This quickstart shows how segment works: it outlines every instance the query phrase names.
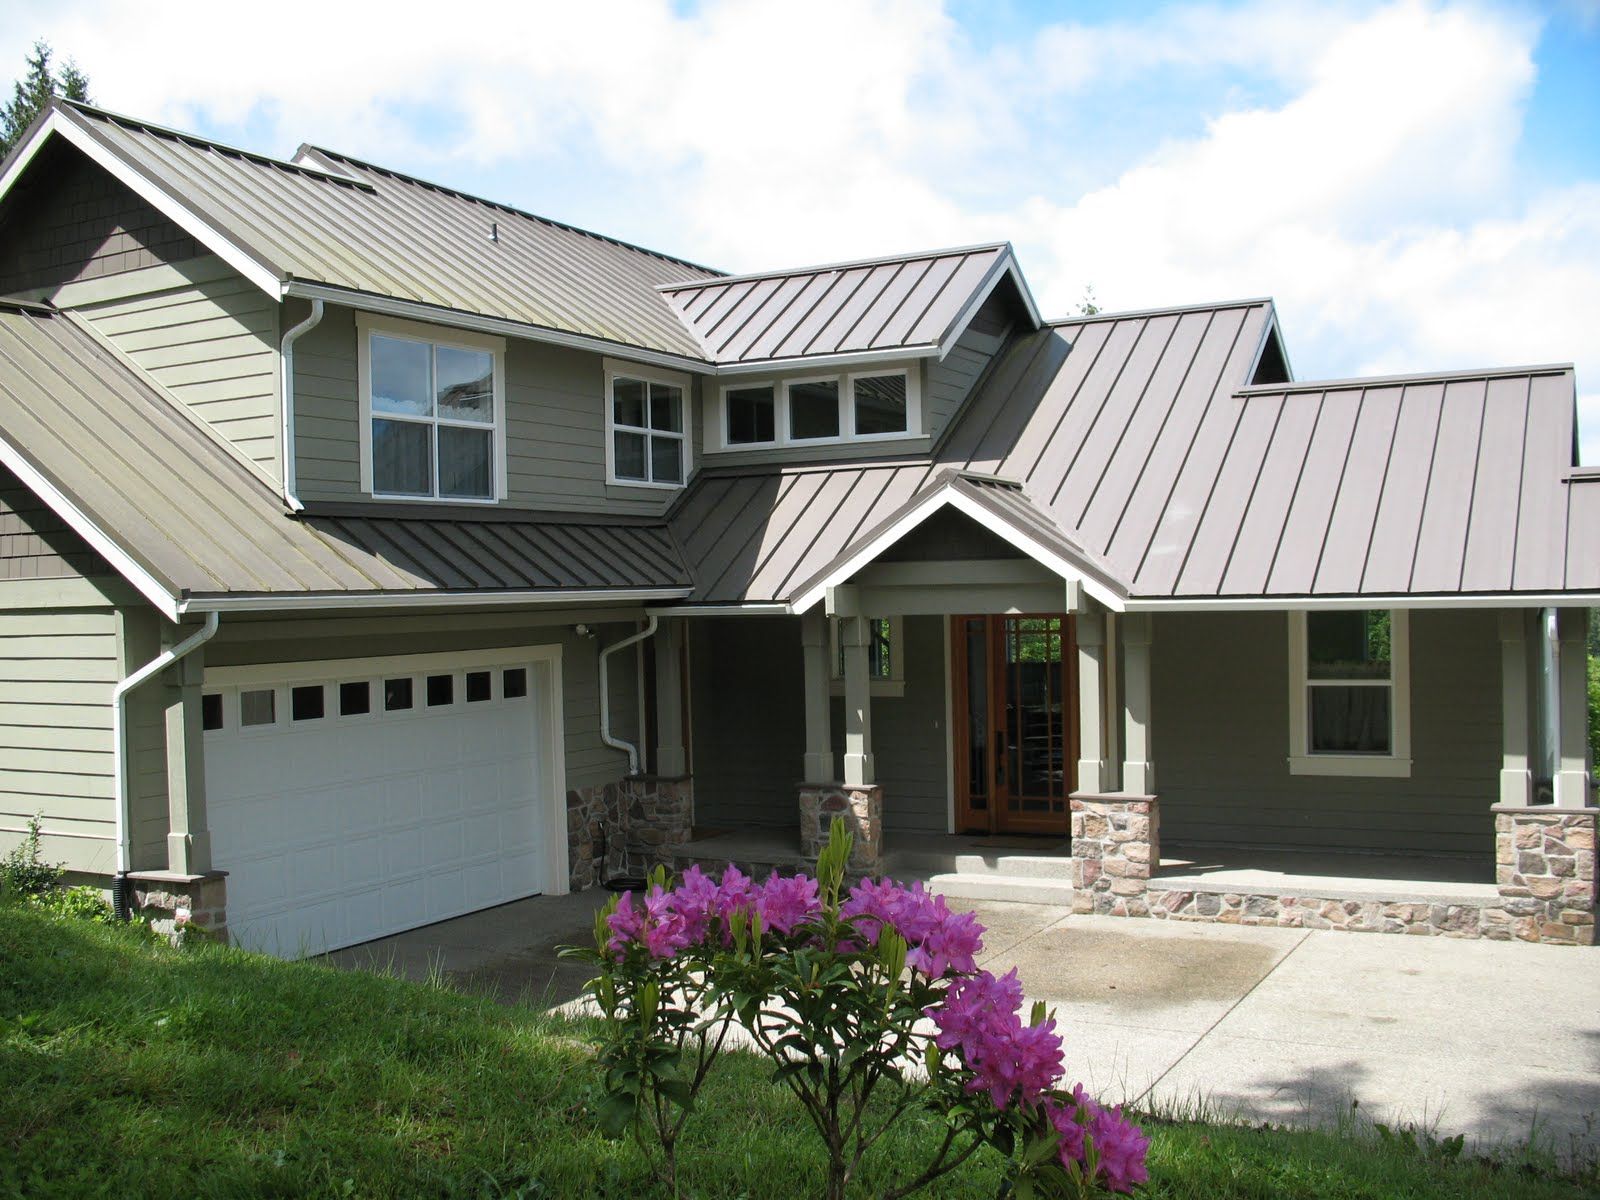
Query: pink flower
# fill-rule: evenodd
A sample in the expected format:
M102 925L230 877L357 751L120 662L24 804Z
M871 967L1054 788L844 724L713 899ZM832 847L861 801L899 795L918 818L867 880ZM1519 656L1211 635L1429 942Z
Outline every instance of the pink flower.
M617 907L606 921L613 934L607 943L607 950L620 957L630 944L643 944L652 958L669 959L690 943L684 920L673 908L673 897L657 886L651 888L640 909L635 907L632 892L622 893Z
M718 889L717 902L718 913L725 921L734 911L753 908L757 893L756 884L733 864L725 869Z
M982 927L973 913L951 914L945 909L943 897L937 897L940 920L907 956L907 965L933 978L940 978L952 972L962 975L971 974L976 968L975 955L982 950Z
M702 941L709 931L713 919L720 915L720 888L696 865L692 865L683 874L678 885L671 894L674 909L683 920L685 935L691 944Z
M859 931L875 946L882 926L887 924L904 938L910 947L906 965L936 979L949 973L968 974L976 969L975 955L982 950L982 927L973 913L952 914L942 896L928 894L919 881L907 888L893 881L864 880L853 887L841 910L841 916L854 920Z
M817 880L801 875L785 877L774 872L762 887L756 903L764 928L784 936L816 917L821 909Z
M1124 1116L1121 1108L1106 1109L1085 1094L1082 1084L1074 1085L1069 1105L1046 1101L1044 1110L1060 1138L1059 1157L1064 1166L1085 1164L1090 1145L1097 1154L1097 1180L1110 1191L1131 1192L1134 1186L1148 1180L1146 1164L1149 1142L1140 1128Z
M986 971L954 980L941 1004L925 1011L936 1025L935 1044L945 1051L956 1050L973 1077L967 1084L968 1091L987 1092L997 1108L1013 1103L1032 1104L1055 1084L1062 1071L1063 1046L1052 1018L1038 1025L1024 1025L1018 1013L1022 1002L1021 986L1014 969L1001 979Z
M644 929L645 913L641 910L634 910L632 892L624 892L620 897L616 908L607 919L607 924L611 931L611 936L607 943L607 950L619 956L624 952L628 943L639 941Z

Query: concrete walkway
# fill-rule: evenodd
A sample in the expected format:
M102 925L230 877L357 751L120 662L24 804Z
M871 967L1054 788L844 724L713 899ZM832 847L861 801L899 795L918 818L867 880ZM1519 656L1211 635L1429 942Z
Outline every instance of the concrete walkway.
M1282 1123L1334 1124L1352 1113L1393 1125L1411 1122L1446 1135L1461 1132L1485 1147L1525 1141L1533 1130L1552 1151L1600 1150L1600 950L1491 942L1066 916L1055 906L969 902L988 929L983 965L998 974L1016 966L1028 996L1053 1006L1066 1040L1069 1081L1081 1079L1097 1096L1160 1111L1207 1109L1213 1116ZM602 892L524 901L330 955L340 965L386 969L415 978L441 972L465 988L549 1006L575 999L588 972L554 954L560 944L588 941Z

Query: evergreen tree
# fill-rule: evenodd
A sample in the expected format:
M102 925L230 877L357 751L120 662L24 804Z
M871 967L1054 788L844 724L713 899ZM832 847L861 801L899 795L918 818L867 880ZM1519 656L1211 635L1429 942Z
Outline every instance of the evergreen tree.
M57 72L52 69L52 50L47 42L40 40L34 43L32 53L27 56L27 74L14 85L13 98L0 109L0 157L7 155L21 139L31 124L54 96L62 96L74 100L89 101L88 78L71 59Z

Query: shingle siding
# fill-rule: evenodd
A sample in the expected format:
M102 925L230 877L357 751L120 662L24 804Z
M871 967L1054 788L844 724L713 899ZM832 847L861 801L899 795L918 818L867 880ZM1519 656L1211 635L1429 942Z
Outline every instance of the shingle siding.
M0 466L0 580L63 579L112 576L113 571L97 553L9 471Z

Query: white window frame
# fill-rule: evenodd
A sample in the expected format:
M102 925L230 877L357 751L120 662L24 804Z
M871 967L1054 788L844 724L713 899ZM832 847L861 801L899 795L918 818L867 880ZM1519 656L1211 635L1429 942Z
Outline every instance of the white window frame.
M604 398L605 455L607 484L613 486L670 491L682 490L690 480L693 470L693 421L694 401L693 382L690 376L620 360L606 359L604 363ZM681 432L676 433L616 424L613 385L618 378L680 388L682 395L680 416ZM648 438L656 437L679 438L682 445L682 479L678 483L622 478L616 474L615 435L619 431L643 434ZM647 439L645 458L647 471L652 461ZM648 403L644 420L649 420Z
M1388 681L1337 680L1315 681L1309 679L1307 613L1302 610L1288 613L1290 755L1288 759L1290 775L1355 776L1409 778L1412 772L1410 720L1409 610L1390 610L1391 673ZM1391 721L1390 754L1380 755L1313 752L1310 747L1308 688L1320 686L1385 686L1391 689L1390 717Z
M903 366L872 368L854 372L803 375L785 378L733 379L721 383L717 390L714 420L707 423L716 430L707 432L708 453L728 453L777 448L829 447L861 442L870 443L909 440L922 437L921 369L916 363ZM906 378L907 400L907 427L905 431L876 434L858 434L855 429L855 384L858 379L898 376ZM839 396L838 435L824 438L794 438L790 431L790 389L797 385L818 382L837 383ZM770 387L774 394L774 439L762 442L729 442L728 437L728 391Z
M889 622L890 672L888 677L874 677L869 680L869 694L873 696L903 697L905 691L903 619L897 615L886 618ZM840 668L841 647L840 636L840 618L830 618L830 694L843 696L845 692L845 683Z
M358 374L361 488L365 494L376 500L421 504L494 505L508 498L506 423L505 339L367 313L357 312ZM414 423L492 431L490 498L438 496L439 484L437 434L432 437L432 484L434 495L426 496L379 492L374 487L373 437L372 426L375 415L387 420L391 414L373 414L371 388L371 341L373 334L456 349L489 352L493 357L493 423L488 424L437 417L396 417Z

